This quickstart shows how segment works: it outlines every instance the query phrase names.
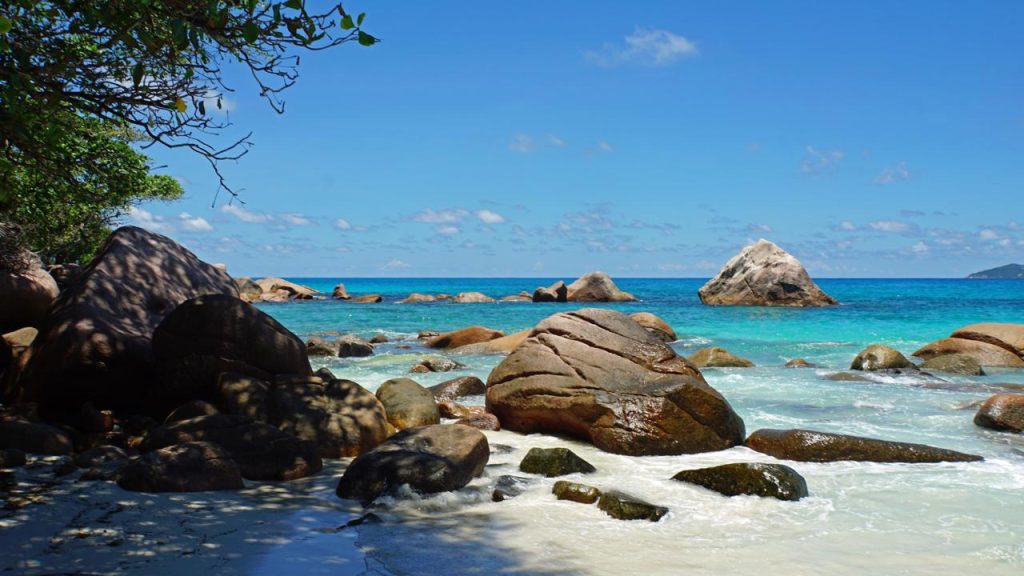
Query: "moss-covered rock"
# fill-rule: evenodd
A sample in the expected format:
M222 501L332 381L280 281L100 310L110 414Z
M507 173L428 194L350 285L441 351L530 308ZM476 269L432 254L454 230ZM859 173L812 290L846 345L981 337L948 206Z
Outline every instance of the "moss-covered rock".
M673 476L674 480L695 484L727 496L748 495L777 498L781 500L796 501L808 495L807 485L803 477L793 469L785 465L762 463L736 463L706 468L681 471Z
M874 344L861 351L855 358L851 364L850 369L855 370L871 371L882 370L897 370L901 369L914 368L914 364L905 357L898 351L892 348L882 345Z
M980 376L985 374L980 363L973 356L966 354L949 354L935 357L924 362L920 367L924 370L929 371L971 376Z
M597 501L601 495L601 491L594 487L578 483L571 482L562 480L555 482L552 492L558 500L566 500L586 504L592 504Z
M651 504L626 494L612 491L603 493L599 498L598 507L608 515L621 520L648 520L656 523L668 512L667 508Z
M520 470L524 472L544 475L548 477L553 477L576 473L589 473L597 470L592 465L567 448L531 448L520 464Z

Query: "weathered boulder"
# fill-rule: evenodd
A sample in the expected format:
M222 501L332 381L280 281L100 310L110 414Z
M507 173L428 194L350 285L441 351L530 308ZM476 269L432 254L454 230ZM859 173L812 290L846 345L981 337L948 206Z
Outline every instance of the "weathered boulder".
M776 498L780 500L795 501L808 496L806 481L799 473L786 465L763 463L735 463L699 469L685 470L673 475L674 480L695 484L727 496L748 495Z
M37 327L42 326L59 292L57 282L42 266L38 259L32 258L25 270L18 271L0 270L0 333L8 332L28 326Z
M399 430L413 427L440 423L440 416L434 396L431 392L414 381L407 378L399 378L386 381L379 387L376 396L383 406L389 423Z
M744 431L743 422L719 393L706 384L699 370L624 314L612 310L588 309L552 315L537 325L529 337L489 374L486 401L488 411L496 415L506 430L563 434L589 441L602 450L632 455L676 454L720 450L741 444Z
M689 362L698 368L713 367L752 367L755 365L751 361L734 355L726 350L719 347L707 347L697 351L688 358Z
M436 297L432 295L423 294L419 293L410 293L407 297L397 302L401 304L420 303L426 303L438 301Z
M520 463L519 469L524 472L543 475L547 477L554 477L576 473L590 473L596 471L595 467L567 448L555 447L557 448L531 448L527 454Z
M188 492L243 489L244 485L239 467L226 449L209 442L187 442L166 447L146 454L125 465L118 474L117 484L124 490L147 492Z
M564 281L558 281L548 287L537 287L532 296L533 302L568 302L568 288Z
M979 323L966 326L953 332L951 338L974 340L984 342L995 345L1024 358L1024 324L1006 323Z
M368 452L383 442L388 437L387 418L384 407L372 393L351 380L331 379L325 383L316 377L305 380L276 384L271 392L268 410L269 422L285 432L315 444L320 456L327 458L353 457Z
M492 303L496 300L480 292L463 292L455 296L453 300L456 303Z
M249 277L233 278L238 290L239 298L247 302L255 302L261 300L263 295L263 288Z
M383 301L382 296L378 294L370 294L353 297L350 302L362 304L375 303L379 303Z
M816 365L807 361L806 359L800 358L796 358L790 360L785 363L784 367L789 368L812 368L816 367Z
M348 294L344 284L340 283L335 286L332 292L332 298L340 300L348 300L352 297Z
M670 325L661 318L654 314L647 312L639 312L630 315L630 318L639 324L656 337L665 342L672 342L677 340L677 335Z
M456 424L415 427L399 432L373 450L353 460L337 485L337 494L340 498L361 500L364 504L407 484L415 491L425 494L457 490L482 473L488 461L490 453L487 439L482 432L469 427Z
M0 449L11 448L16 448L32 454L57 455L70 454L73 450L73 441L69 434L57 427L40 422L32 422L22 418L10 416L0 417Z
M460 418L455 423L465 425L479 430L492 431L499 431L501 428L497 417L490 413L482 412L475 412Z
M442 418L453 419L457 419L472 415L483 411L483 407L476 407L472 408L462 405L450 400L442 400L437 403L439 413Z
M221 374L218 380L216 396L213 402L225 413L245 416L263 422L269 422L270 401L271 391L273 386L271 382L236 373L227 372Z
M635 296L619 289L608 275L603 272L591 272L582 276L567 286L567 300L573 302L629 302L638 300Z
M465 367L461 364L443 356L434 355L421 358L409 371L415 373L447 372L459 369Z
M509 354L525 341L532 330L524 330L512 334L484 342L462 346L454 351L459 354Z
M277 277L265 277L254 281L266 294L271 294L282 290L288 293L289 298L300 299L311 299L319 293L312 288L294 283Z
M182 302L206 294L219 294L226 298L237 299L237 289L232 279L223 271L201 261L192 253L168 238L134 227L123 227L112 233L76 282L60 295L33 346L32 357L22 379L21 400L36 400L53 413L71 410L90 400L101 409L110 408L134 412L149 407L153 390L149 384L156 377L152 338L159 323Z
M582 484L561 480L563 481L556 481L552 488L552 492L558 500L566 500L586 504L592 504L598 501L601 494L600 490L594 487Z
M935 357L952 354L963 354L973 357L982 367L993 367L1024 368L1024 361L1017 355L997 345L983 341L959 338L946 338L931 343L915 351L912 355L927 361Z
M337 356L342 357L362 357L371 356L374 352L373 345L357 336L349 334L339 337L336 342L338 346Z
M426 346L432 348L449 349L488 341L505 336L503 332L497 330L493 330L482 326L471 326L465 328L437 335L431 338L426 342Z
M191 399L214 399L221 374L229 372L251 376L263 380L271 380L275 374L311 375L306 344L271 317L254 306L231 296L212 295L192 299L180 305L164 319L153 335L153 346L160 378L158 390L154 397L166 411Z
M243 416L219 414L204 416L157 426L148 431L139 446L140 451L147 452L186 442L212 442L224 448L238 464L243 478L253 480L290 480L304 477L318 472L323 466L314 443L303 441L268 424L255 421Z
M201 400L195 400L186 403L173 410L165 419L163 423L170 423L189 419L201 416L207 416L220 413L218 409L211 403Z
M974 376L981 376L985 374L983 368L975 358L967 354L948 354L929 359L922 363L920 367L923 370L933 372L941 372L961 375Z
M796 429L784 430L760 429L751 434L747 439L745 445L752 450L773 456L777 459L811 462L853 461L923 463L946 462L969 462L983 460L980 456L919 444L896 442L838 434Z
M615 491L602 493L598 501L598 508L613 518L624 520L645 520L656 522L669 512L667 508L651 504L629 495Z
M979 408L974 418L974 423L979 426L996 430L1019 433L1024 432L1024 394L1013 394L1003 393L994 395L985 401Z
M901 353L894 349L883 345L874 344L867 347L856 356L852 362L850 368L852 370L872 371L883 370L898 370L910 368L915 368L914 364L904 357Z
M825 293L813 282L800 262L772 242L762 239L756 243L745 248L737 255L728 261L717 275L699 289L698 294L703 304L714 305L767 306L813 307L836 305L837 301Z
M338 356L339 346L337 341L318 337L311 337L306 342L307 356L312 357L334 357Z
M453 400L468 396L481 395L486 393L486 384L478 378L474 376L465 376L449 380L428 388L434 396L437 401Z

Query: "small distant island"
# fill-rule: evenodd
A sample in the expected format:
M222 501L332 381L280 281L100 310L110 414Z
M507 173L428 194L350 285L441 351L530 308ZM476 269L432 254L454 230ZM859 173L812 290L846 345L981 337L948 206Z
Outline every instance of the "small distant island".
M1018 264L1009 264L999 267L974 273L968 275L966 279L1024 279L1024 265Z

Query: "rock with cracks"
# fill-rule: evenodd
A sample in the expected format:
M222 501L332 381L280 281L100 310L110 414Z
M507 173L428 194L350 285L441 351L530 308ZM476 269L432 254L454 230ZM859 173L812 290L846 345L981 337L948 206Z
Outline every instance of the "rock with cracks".
M762 239L756 243L745 248L737 255L727 262L720 272L699 289L698 294L702 302L709 305L815 307L835 305L837 301L820 289L797 259L770 241Z

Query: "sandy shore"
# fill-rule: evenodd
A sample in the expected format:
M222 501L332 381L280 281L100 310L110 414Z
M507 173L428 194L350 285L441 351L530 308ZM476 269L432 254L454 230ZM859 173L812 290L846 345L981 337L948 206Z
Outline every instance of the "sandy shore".
M346 461L327 461L324 470L313 477L286 483L247 483L246 489L238 492L213 492L182 494L147 494L123 491L111 482L75 482L77 473L56 479L51 462L40 460L14 472L18 482L5 499L7 506L0 513L0 572L26 574L76 573L91 574L330 574L335 575L388 573L371 565L356 543L357 530L344 524L363 515L359 505L335 497L335 485Z

